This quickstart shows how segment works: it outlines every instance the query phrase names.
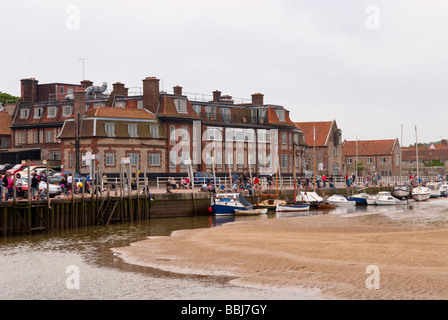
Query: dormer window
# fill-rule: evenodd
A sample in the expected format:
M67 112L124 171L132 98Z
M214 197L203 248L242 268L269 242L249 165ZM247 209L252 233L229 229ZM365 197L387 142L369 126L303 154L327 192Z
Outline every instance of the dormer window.
M223 119L224 122L229 123L231 119L230 114L230 108L220 108L221 115Z
M276 113L279 120L280 121L285 121L285 110L281 109L276 109Z
M48 107L47 112L47 118L54 118L56 117L57 109L56 107Z
M199 116L201 113L201 105L199 105L195 104L196 105L193 105L194 110Z
M21 109L20 112L20 119L27 119L29 116L30 109Z
M127 101L116 101L115 103L115 107L118 108L125 108L126 102Z
M137 126L137 124L129 124L127 125L128 127L128 132L130 137L138 137Z
M115 124L111 123L106 123L104 124L105 128L105 133L107 137L115 137L115 132L114 130Z
M216 107L214 106L206 106L205 108L206 114L209 119L212 118L216 118Z
M34 114L33 118L35 119L39 119L41 117L43 110L42 106L34 109Z
M174 103L178 112L181 113L187 113L187 101L184 99L174 99Z
M62 117L67 117L71 116L72 112L72 106L70 105L66 105L62 107Z

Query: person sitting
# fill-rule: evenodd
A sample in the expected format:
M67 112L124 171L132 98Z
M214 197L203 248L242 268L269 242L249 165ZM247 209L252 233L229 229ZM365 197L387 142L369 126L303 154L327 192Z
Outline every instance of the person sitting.
M181 189L187 189L188 186L185 178L182 177L181 180L180 185Z
M209 191L208 188L207 184L205 182L201 187L200 191L203 192L208 192Z

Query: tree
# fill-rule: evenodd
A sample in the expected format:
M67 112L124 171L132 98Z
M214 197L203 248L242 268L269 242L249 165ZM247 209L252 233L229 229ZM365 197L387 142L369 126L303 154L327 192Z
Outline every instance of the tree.
M4 93L0 91L0 104L5 105L3 104L10 103L15 103L21 98L13 96L7 93Z

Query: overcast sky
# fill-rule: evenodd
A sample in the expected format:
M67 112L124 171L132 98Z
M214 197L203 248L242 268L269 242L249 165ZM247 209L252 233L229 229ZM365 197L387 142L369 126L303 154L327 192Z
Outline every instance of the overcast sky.
M128 87L141 87L144 77L153 76L161 79L161 87L167 91L180 84L185 92L210 94L216 89L234 97L249 99L253 93L263 93L265 103L281 105L290 110L292 121L326 121L335 119L345 140L401 139L401 128L403 124L403 145L415 143L415 125L418 130L418 142L427 142L448 138L448 62L448 1L414 0L372 1L322 0L185 0L71 1L1 1L0 30L1 42L0 91L20 96L20 79L34 77L42 84L52 82L78 83L84 78L81 58L85 58L85 78L96 84L122 82Z

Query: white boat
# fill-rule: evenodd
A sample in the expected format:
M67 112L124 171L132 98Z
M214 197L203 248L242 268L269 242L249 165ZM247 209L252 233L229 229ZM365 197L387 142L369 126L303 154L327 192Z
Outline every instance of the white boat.
M448 182L447 182L440 184L440 188L441 196L444 197L448 197Z
M420 187L417 187L413 188L412 193L412 198L417 201L424 201L430 198L431 192L430 188L418 186Z
M268 210L269 209L265 208L263 209L252 209L244 210L236 209L234 210L235 214L235 215L240 216L259 215L262 214L266 214Z
M332 205L341 206L355 206L356 202L354 201L350 201L345 197L341 195L337 194L335 194L328 198L327 197L327 202Z
M378 205L388 205L407 204L407 201L405 200L400 200L394 197L393 197L391 193L387 191L381 191L380 193L379 191L377 198L375 199L375 203Z
M428 183L427 182L426 187L430 189L430 198L439 198L441 196L440 187L440 183Z
M410 196L411 192L410 187L407 185L397 185L393 187L393 190L390 194L398 199L407 198Z
M360 194L355 194L347 198L350 201L355 201L356 203L356 205L366 205L368 204L367 200L369 199L370 195L366 193L358 193Z
M240 193L225 193L219 194L219 193L212 196L211 200L211 204L210 211L215 215L235 215L235 210L252 210L254 209L253 205L246 200Z
M323 203L324 199L317 194L316 192L310 191L311 192L305 191L300 191L296 198L296 202L301 203L308 203L312 206L316 206Z
M277 203L276 210L276 212L292 212L309 211L310 205L311 204L305 203L288 204L284 204L282 205Z

